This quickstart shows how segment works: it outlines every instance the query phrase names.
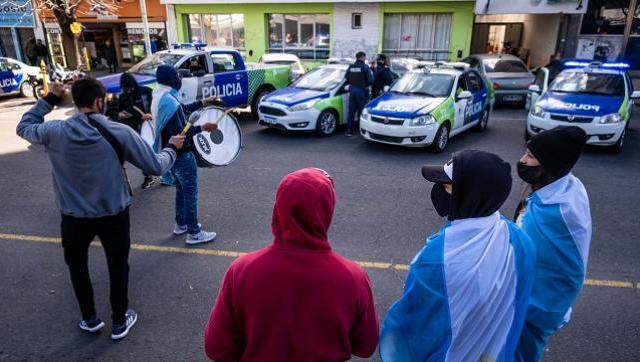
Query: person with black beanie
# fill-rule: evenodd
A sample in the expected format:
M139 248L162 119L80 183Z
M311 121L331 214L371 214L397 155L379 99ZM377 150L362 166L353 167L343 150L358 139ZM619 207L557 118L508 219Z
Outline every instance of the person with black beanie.
M535 261L535 248L531 240L514 224L500 215L499 210L509 195L512 185L511 166L496 155L484 151L467 150L454 154L453 159L444 165L422 167L423 178L434 183L431 192L431 199L437 214L449 220L438 232L427 239L426 244L411 262L403 296L392 305L385 319L380 338L380 353L382 361L405 361L450 360L455 361L512 360L522 328L533 280Z
M516 360L521 361L540 361L551 336L569 321L572 306L576 300L585 279L592 229L590 209L587 193L581 181L570 172L584 150L588 136L580 127L559 127L539 133L531 138L527 145L527 149L517 166L518 175L527 185L526 190L531 190L530 194L521 202L516 213L516 223L533 241L536 246L537 256L535 277L525 323L516 353Z

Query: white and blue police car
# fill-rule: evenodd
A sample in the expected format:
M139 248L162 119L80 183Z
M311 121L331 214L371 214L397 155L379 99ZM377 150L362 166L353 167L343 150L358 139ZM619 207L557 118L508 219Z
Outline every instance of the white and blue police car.
M362 113L360 120L360 132L366 141L412 147L430 147L435 152L442 152L446 147L450 138L469 129L483 130L487 127L489 116L495 102L493 89L490 83L476 70L471 68L465 63L453 63L438 62L425 64L423 68L413 69L397 80L387 92L368 103Z
M15 59L4 57L0 57L0 95L9 95L20 94L25 97L33 95L32 87L29 81L30 76L41 78L40 68L38 67L28 65Z
M629 123L633 106L633 101L640 98L640 92L633 90L633 86L627 70L629 66L624 63L608 63L575 61L565 63L569 68L563 70L540 96L535 101L532 105L528 115L525 136L526 141L534 134L559 126L577 126L583 129L589 137L586 144L612 147L613 152L621 152Z

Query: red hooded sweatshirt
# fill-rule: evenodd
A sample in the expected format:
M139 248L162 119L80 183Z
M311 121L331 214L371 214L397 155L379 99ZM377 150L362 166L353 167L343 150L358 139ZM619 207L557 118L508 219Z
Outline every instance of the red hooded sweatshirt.
M333 181L327 172L319 169L307 168L292 173L283 178L278 188L272 217L273 245L236 259L226 272L204 333L205 350L208 357L216 361L297 361L348 361L352 354L361 357L370 357L376 349L378 338L378 320L368 275L359 265L332 251L327 236L334 210L336 196Z

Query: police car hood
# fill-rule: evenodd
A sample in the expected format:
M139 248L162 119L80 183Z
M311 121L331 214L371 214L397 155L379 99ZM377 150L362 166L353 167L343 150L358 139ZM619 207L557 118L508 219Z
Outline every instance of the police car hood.
M122 73L114 74L97 78L103 85L108 93L121 93L120 80ZM141 86L156 82L156 78L153 76L145 74L131 73L139 85Z
M428 113L430 112L444 101L447 97L433 97L401 94L397 93L388 92L370 102L367 108L370 113L376 115L392 117L405 118L413 117Z
M581 116L589 116L593 117L602 116L617 112L620 108L624 99L622 96L610 96L591 94L565 93L559 92L553 92L549 91L544 94L535 105L542 107L545 111L553 113L569 114Z
M298 88L292 87L286 87L271 93L263 99L266 101L275 103L282 104L289 107L294 105L300 103L317 98L326 98L329 96L328 92L315 90Z

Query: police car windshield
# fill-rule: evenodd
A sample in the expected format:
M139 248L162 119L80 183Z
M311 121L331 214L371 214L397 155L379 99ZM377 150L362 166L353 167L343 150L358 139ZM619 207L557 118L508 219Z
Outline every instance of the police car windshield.
M412 72L406 74L397 81L390 90L391 92L396 93L422 95L434 97L445 97L449 96L454 79L454 75L444 74L440 74L417 72Z
M580 71L565 71L558 75L549 88L554 92L571 93L592 94L614 96L624 96L625 92L623 76L621 74L605 73L596 73Z
M526 65L520 60L506 59L493 58L489 58L483 60L485 72L490 73L494 72L507 73L524 73L528 72Z
M151 75L155 76L158 66L164 64L174 66L179 60L183 58L183 55L176 54L170 53L156 53L147 57L141 61L130 68L129 73L139 73Z
M294 82L292 83L291 87L313 90L324 91L330 90L337 86L344 80L346 69L327 67L321 67L315 69L299 78Z

